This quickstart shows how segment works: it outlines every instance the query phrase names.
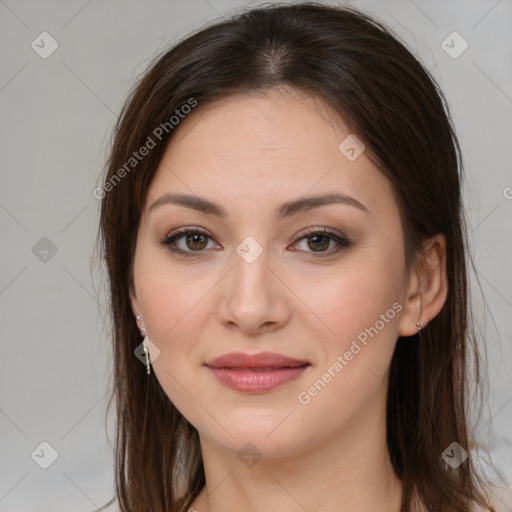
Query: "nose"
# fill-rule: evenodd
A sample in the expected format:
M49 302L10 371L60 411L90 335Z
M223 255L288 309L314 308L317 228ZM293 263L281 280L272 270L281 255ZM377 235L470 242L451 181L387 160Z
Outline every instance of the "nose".
M219 299L218 316L220 322L230 329L237 329L246 334L268 333L283 327L289 320L291 316L290 298L292 294L277 270L278 265L272 265L268 252L264 250L251 264L234 252L232 260L233 266L223 280L219 290L220 295Z

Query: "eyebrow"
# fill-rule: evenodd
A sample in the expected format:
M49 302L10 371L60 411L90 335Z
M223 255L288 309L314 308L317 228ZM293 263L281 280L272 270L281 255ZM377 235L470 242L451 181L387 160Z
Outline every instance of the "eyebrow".
M328 205L335 204L341 204L354 207L369 214L369 211L363 204L353 197L338 193L328 193L321 195L306 197L284 203L276 209L276 216L278 220L306 211ZM174 204L192 209L208 215L212 215L224 219L228 216L225 209L218 205L204 198L198 196L183 194L174 194L168 193L156 200L151 206L149 210L151 212L157 207L166 204Z

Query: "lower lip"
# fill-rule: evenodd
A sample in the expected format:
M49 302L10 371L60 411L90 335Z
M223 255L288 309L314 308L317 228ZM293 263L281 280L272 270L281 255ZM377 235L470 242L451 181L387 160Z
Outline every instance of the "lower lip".
M259 393L267 392L296 379L307 369L309 365L290 368L280 368L272 370L264 370L260 371L254 370L238 370L226 368L216 368L208 367L219 381L225 385L237 391Z

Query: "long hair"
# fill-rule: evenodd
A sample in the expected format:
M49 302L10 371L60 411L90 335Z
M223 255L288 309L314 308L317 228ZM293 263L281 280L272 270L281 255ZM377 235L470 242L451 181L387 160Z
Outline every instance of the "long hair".
M117 417L116 462L116 492L122 512L185 512L206 482L197 432L164 393L154 374L149 375L133 353L142 341L130 306L130 290L133 283L132 267L138 226L148 187L176 128L171 119L185 104L197 109L220 98L243 92L264 92L284 85L323 98L363 142L371 159L390 182L400 209L405 245L408 269L423 239L442 233L446 234L448 294L444 307L419 335L398 339L391 363L387 407L387 444L394 470L403 483L402 512L407 512L417 498L429 512L472 510L477 504L491 510L471 456L454 471L440 456L454 441L469 452L471 434L468 417L469 377L480 383L478 352L470 321L468 279L469 264L465 222L461 203L462 159L446 102L436 82L406 47L381 23L356 10L313 3L295 3L291 5L273 5L249 10L196 31L154 60L130 94L115 127L103 184L99 241L109 280L113 349L113 387L108 408L115 397ZM154 143L145 156L135 160L132 154L150 143Z

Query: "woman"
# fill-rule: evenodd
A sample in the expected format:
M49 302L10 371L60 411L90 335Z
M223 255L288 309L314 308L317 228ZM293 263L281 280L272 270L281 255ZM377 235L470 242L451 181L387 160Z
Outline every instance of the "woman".
M381 24L351 9L299 3L255 9L192 34L153 63L128 100L117 125L102 193L101 238L110 281L114 350L114 390L118 419L116 491L121 511L211 512L237 510L335 511L445 511L492 510L473 461L474 438L468 422L468 358L477 350L469 326L465 234L460 191L462 172L458 145L441 91L419 62Z

